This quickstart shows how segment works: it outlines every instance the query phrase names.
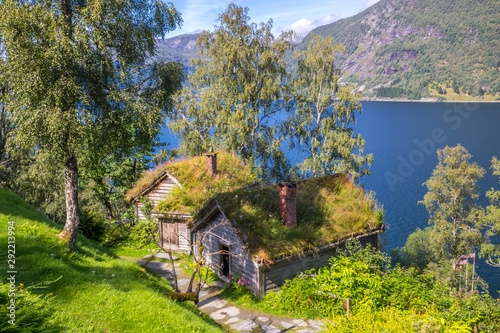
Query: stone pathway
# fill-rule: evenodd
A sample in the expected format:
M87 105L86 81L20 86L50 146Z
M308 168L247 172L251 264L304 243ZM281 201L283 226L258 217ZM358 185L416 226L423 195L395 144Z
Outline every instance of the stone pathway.
M323 321L295 319L275 316L241 308L233 305L218 296L225 283L218 281L211 285L205 286L200 292L200 301L197 306L202 311L219 324L228 332L232 332L249 333L253 332L274 333L288 332L301 333L313 333L327 330L321 326ZM172 283L172 273L170 263L150 260L154 258L149 257L142 260L137 261L140 265L145 266L155 271L163 276ZM181 263L175 262L178 284L181 291L184 291L189 282L189 277L184 274L179 267Z

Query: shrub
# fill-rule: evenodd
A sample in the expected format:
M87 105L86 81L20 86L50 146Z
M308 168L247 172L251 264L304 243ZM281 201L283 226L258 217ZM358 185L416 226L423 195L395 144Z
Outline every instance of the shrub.
M255 296L254 296L249 288L249 281L243 278L242 278L241 274L237 273L229 276L230 280L224 287L222 293L225 298L232 299L237 299L242 302L249 300L255 300Z
M367 307L361 307L358 311L354 312L349 319L344 315L335 315L327 325L327 332L344 333L373 332L398 333L421 332L448 332L450 333L471 332L466 323L460 321L454 322L450 322L443 319L439 313L431 311L422 313L392 308L385 308L378 310L373 310Z
M292 280L288 280L279 292L268 294L265 299L266 302L286 311L291 315L311 317L329 317L333 314L341 315L347 311L342 307L344 299L350 298L353 309L362 306L375 310L390 306L402 310L418 310L427 308L444 309L450 306L449 297L445 286L435 283L430 275L423 275L412 269L406 270L399 267L391 268L387 255L369 248L362 248L357 241L352 244L348 244L345 250L341 251L339 256L330 258L330 265L317 270L311 270L301 274Z
M87 212L84 210L82 210L81 218L79 228L79 230L83 235L97 243L101 243L104 240L107 229L107 222L102 216L97 213L93 212Z

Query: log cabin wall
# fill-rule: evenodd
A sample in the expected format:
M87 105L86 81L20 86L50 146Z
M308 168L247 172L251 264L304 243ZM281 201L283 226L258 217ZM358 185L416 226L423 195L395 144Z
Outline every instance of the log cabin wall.
M145 195L153 204L155 207L165 196L167 194L176 186L178 186L171 178L167 176L167 177ZM137 200L135 203L135 209L136 213L140 219L145 220L145 217L142 212L141 209L144 205Z
M205 241L203 242L204 250L204 254L214 254L207 257L207 263L220 277L220 255L216 254L219 250L221 245L226 245L231 253L230 261L231 269L230 274L234 275L236 274L249 281L249 287L255 294L259 294L259 272L258 265L252 260L248 251L244 246L237 234L235 229L223 214L219 213L211 218L210 222L195 232L195 240L200 239L201 234L206 233Z
M166 218L159 218L159 229L160 241L165 249L169 249L182 252L189 253L191 252L189 233L186 221L185 220Z

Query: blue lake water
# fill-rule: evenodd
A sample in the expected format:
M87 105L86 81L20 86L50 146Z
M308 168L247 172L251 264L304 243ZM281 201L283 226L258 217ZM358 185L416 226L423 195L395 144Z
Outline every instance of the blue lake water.
M426 188L422 184L429 178L438 161L435 149L462 144L473 156L472 160L487 170L487 174L479 183L481 194L480 202L484 205L489 204L484 193L493 187L500 190L499 178L492 175L490 167L492 155L500 158L500 103L427 103L405 102L363 102L363 112L358 118L356 132L361 134L366 142L365 153L374 153L374 162L371 168L371 175L360 179L366 189L376 192L376 198L384 206L387 229L381 238L383 249L390 253L392 248L403 246L409 235L417 228L426 228L429 215L424 206L418 203L426 193ZM496 291L500 289L500 268L492 268L479 260L478 272L490 285L491 295L498 296ZM172 148L177 146L178 142L171 132L166 130L161 141L170 142ZM299 162L305 157L296 151L288 151L287 156L293 164Z

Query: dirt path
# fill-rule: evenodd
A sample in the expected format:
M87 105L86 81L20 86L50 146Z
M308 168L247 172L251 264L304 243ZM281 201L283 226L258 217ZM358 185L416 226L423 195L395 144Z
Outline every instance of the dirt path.
M324 331L325 329L321 327L322 321L311 320L293 319L284 317L280 317L241 308L219 297L220 292L224 284L218 281L204 287L200 292L200 301L197 306L202 311L208 315L228 332L239 332L243 333L248 332L279 333L279 332L312 333ZM172 272L170 263L154 260L153 256L147 256L141 260L136 260L138 264L149 268L160 274L172 283ZM182 262L175 262L179 288L183 293L188 286L190 276L186 275L180 268Z

